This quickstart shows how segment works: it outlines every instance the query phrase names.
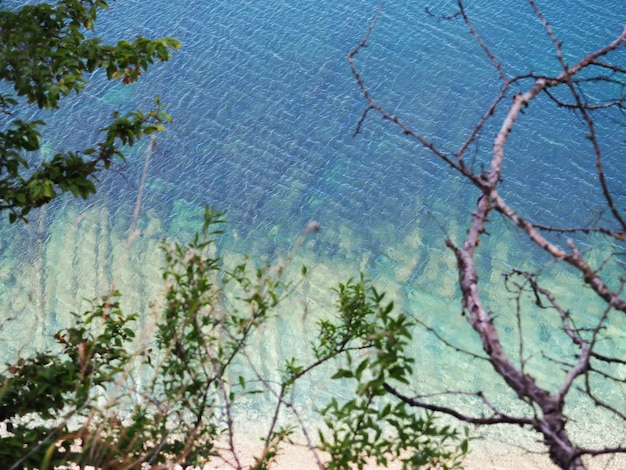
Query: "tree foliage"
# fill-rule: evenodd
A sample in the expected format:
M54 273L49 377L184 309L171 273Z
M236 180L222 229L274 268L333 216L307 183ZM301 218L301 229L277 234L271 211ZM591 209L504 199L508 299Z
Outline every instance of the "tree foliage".
M15 10L4 9L0 11L0 78L4 84L0 93L0 110L4 116L0 129L0 210L7 212L11 222L25 218L31 209L42 206L62 193L69 192L75 197L86 198L96 190L94 181L99 171L110 167L115 158L125 159L121 147L125 145L131 146L141 137L161 130L169 118L157 99L155 109L146 112L136 111L123 115L115 113L110 122L102 126L103 140L90 147L59 152L42 162L36 156L42 145L42 130L46 123L42 120L23 120L16 117L23 106L34 106L40 109L59 109L62 98L82 92L89 81L85 75L100 70L104 71L109 80L117 80L125 84L134 83L154 62L168 60L172 50L179 47L179 42L171 38L149 39L138 37L132 41L119 40L115 45L108 45L96 35L95 25L99 11L109 8L105 0L61 0L53 4L45 3L24 6Z
M245 468L235 443L235 423L242 419L236 409L243 398L261 393L274 403L274 415L264 440L264 449L249 468L269 469L296 428L277 425L282 412L298 418L298 404L288 392L310 372L323 366L336 367L336 361L344 358L344 366L334 373L334 379L350 378L356 381L355 398L342 403L334 399L320 411L329 428L320 430L321 445L307 442L320 468L361 468L373 457L380 465L400 459L406 468L455 468L467 450L468 439L446 426L439 426L432 415L417 415L400 401L384 400L386 380L405 382L413 362L403 353L411 337L408 317L394 314L392 306L364 280L339 285L336 319L319 321L319 331L311 346L315 360L308 364L295 357L286 362L279 387L255 371L251 340L269 319L276 315L279 303L293 293L292 284L283 282L280 266L255 267L245 262L228 269L215 254L215 237L221 233L221 214L206 210L204 229L188 244L163 242L165 296L153 306L154 318L144 323L138 336L138 313L125 314L119 307L119 292L108 293L88 311L74 315L74 325L56 333L57 350L42 352L11 365L0 377L0 421L7 429L0 439L0 458L7 468L50 468L69 463L105 469L139 468L143 464L175 463L202 466L217 454L233 468ZM307 426L296 418L304 435L308 436ZM330 460L325 462L319 450L330 452Z

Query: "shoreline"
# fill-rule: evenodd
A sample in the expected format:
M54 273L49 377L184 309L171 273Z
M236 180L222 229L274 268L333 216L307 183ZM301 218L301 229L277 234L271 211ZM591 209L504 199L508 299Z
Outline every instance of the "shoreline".
M551 461L544 446L538 442L530 440L525 436L520 440L506 442L500 441L490 433L485 433L484 439L474 441L470 446L470 450L463 462L463 469L469 470L559 470ZM317 469L319 468L312 452L303 444L285 444L281 446L275 463L270 466L271 470ZM254 461L254 457L261 454L264 444L259 440L246 435L235 438L235 445L237 452L237 456L242 467L247 469ZM585 462L589 470L620 470L626 468L626 455L605 455L607 456L586 457ZM234 460L226 446L218 446L224 453L225 461L217 457L211 463L204 466L202 470L223 470L237 468L233 466ZM393 462L389 465L384 467L373 464L365 467L366 470L401 470L401 462ZM516 446L509 442L520 442ZM320 455L322 462L324 456Z

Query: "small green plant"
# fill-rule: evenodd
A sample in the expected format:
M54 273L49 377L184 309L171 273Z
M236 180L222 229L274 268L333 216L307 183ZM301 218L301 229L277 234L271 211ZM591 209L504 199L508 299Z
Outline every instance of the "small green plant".
M108 295L90 311L74 315L75 325L54 335L61 351L43 353L9 366L0 379L0 419L9 431L0 440L0 458L18 468L50 468L68 462L111 469L134 468L143 463L177 462L187 465L202 465L214 454L213 442L232 428L231 406L237 397L227 378L227 370L245 346L251 334L264 320L279 298L280 284L258 269L254 280L248 277L249 270L244 263L230 271L222 267L220 258L213 256L215 236L220 234L221 214L206 210L204 228L189 244L163 243L166 264L163 274L166 293L152 325L146 327L154 335L136 338L138 314L125 315L119 308L117 291ZM231 284L237 297L229 300L229 311L224 310L225 286Z
M332 456L327 469L363 468L369 463L386 466L392 461L401 461L403 469L418 468L459 468L463 457L468 452L468 438L448 426L438 426L434 414L417 412L403 402L390 395L386 387L388 383L408 384L412 380L414 359L405 352L412 340L411 329L416 326L406 314L394 314L393 302L384 302L385 293L380 293L362 277L358 282L351 281L339 285L337 292L339 298L337 308L340 314L337 322L324 320L320 322L319 342L314 346L316 357L326 357L335 352L344 355L345 365L337 370L332 379L346 381L354 386L353 397L343 402L334 398L321 410L327 429L319 433L321 448Z
M395 461L401 462L403 469L416 468L437 468L444 469L461 468L461 463L469 448L469 437L448 426L438 426L434 414L418 412L388 392L387 384L396 382L408 384L412 377L414 360L405 352L412 339L411 331L416 325L406 314L395 314L393 302L384 302L385 294L379 293L362 275L358 281L350 280L334 290L338 297L335 318L319 320L316 338L311 344L314 360L307 364L294 357L287 360L283 368L283 380L276 395L276 405L272 427L266 439L266 452L272 451L271 443L289 433L283 429L271 434L281 408L287 408L300 421L296 404L289 393L297 381L317 368L329 367L337 370L330 380L341 380L354 385L353 397L343 402L334 398L318 411L326 427L319 430L316 449L330 454L330 459L324 464L318 460L319 465L330 470L354 468L363 469L367 464L387 465ZM312 440L303 428L309 446L313 446ZM337 368L338 361L343 361L344 366ZM266 383L263 377L258 377L261 382Z
M14 468L38 468L46 469L67 461L81 461L92 449L93 438L96 434L94 425L107 417L106 408L97 404L107 400L107 392L129 368L134 359L127 349L134 338L134 324L137 314L124 315L119 308L118 293L113 291L91 310L82 315L74 314L75 326L60 331L54 336L60 351L39 353L30 358L20 359L0 376L0 420L6 427L6 432L0 441L0 459Z

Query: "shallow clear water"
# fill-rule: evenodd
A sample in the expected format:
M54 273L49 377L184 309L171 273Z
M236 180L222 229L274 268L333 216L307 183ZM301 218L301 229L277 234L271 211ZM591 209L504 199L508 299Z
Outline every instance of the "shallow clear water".
M477 193L432 156L372 113L359 137L351 137L365 106L348 66L347 54L363 36L379 5L375 1L205 1L127 0L117 2L101 18L99 32L108 38L167 35L179 38L183 45L170 62L154 66L141 82L130 87L107 83L98 74L84 95L68 100L62 112L47 116L46 150L80 147L95 140L101 123L116 109L147 108L158 94L175 121L159 138L150 166L138 226L141 232L129 251L124 249L136 200L145 146L132 151L129 160L101 178L99 195L86 203L65 200L34 215L28 227L1 226L0 306L20 320L4 324L1 333L7 359L22 346L39 347L50 343L50 334L68 320L67 312L87 307L86 300L105 293L114 285L124 292L127 307L145 312L158 289L159 241L162 237L185 238L198 229L204 204L228 211L231 231L221 243L224 256L246 252L262 260L284 255L310 219L320 221L322 232L299 249L296 260L314 267L311 281L293 307L299 309L303 302L327 312L333 307L328 288L362 270L395 297L398 304L466 347L476 350L480 347L459 312L454 259L444 246L440 224L455 239L465 231ZM447 151L455 151L498 91L498 76L461 21L440 21L425 13L425 7L442 16L454 13L456 1L388 1L366 48L356 57L363 77L378 101ZM521 119L509 141L502 193L525 214L569 225L590 223L602 205L601 194L592 176L594 168L579 119L540 98ZM468 4L467 13L508 74L558 71L551 42L525 2L491 0ZM563 42L567 60L572 61L612 40L621 30L626 14L620 0L548 2L541 6ZM496 379L479 373L476 365L453 359L432 336L417 332L416 355L428 374L421 374L425 390L445 383L477 387L492 379L494 394L505 402L510 395ZM512 266L524 266L538 255L505 225L495 224L495 236L486 240L480 261L483 278L500 282L499 271ZM279 355L296 351L310 325L297 315L266 331L264 356L271 365ZM607 116L598 116L598 131L605 144L605 166L616 188L626 175L623 157L624 127ZM531 311L525 329L538 350L569 351L567 341L552 329L558 322ZM553 275L575 306L587 301L574 276L559 267ZM497 119L487 127L475 149L475 169L488 160ZM505 304L506 294L496 290L485 293L496 309ZM516 343L514 320L503 314L510 336L511 349ZM592 303L581 309L592 316L600 307ZM538 369L538 379L551 383L551 374ZM618 192L619 204L626 202L626 194Z

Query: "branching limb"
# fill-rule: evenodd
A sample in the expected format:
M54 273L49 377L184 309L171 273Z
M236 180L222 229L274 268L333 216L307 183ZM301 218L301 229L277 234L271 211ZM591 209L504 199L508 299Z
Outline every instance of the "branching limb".
M496 58L482 39L480 35L476 30L473 25L465 11L464 5L462 0L458 0L458 4L460 9L461 15L464 21L471 33L481 48L485 53L491 62L493 66L497 71L501 79L505 85L509 84L509 80L506 75L500 63Z
M395 388L387 383L384 386L385 390L397 398L413 407L441 413L451 416L463 422L479 425L506 424L526 425L533 426L534 424L533 420L525 417L514 417L494 410L494 415L489 417L474 417L463 414L452 408L436 405L418 400L404 395ZM484 400L483 394L479 392L474 394Z
M459 347L447 340L434 329L418 318L414 316L413 320L422 327L428 332L433 335L442 343L448 347L456 351L476 359L488 361L488 358Z
M571 227L566 228L564 227L553 227L541 224L533 223L533 226L537 229L545 232L564 233L580 233L588 235L591 234L601 234L609 236L619 241L626 241L626 233L621 231L617 231L601 227L586 228L580 227L581 228Z
M616 207L605 177L602 161L602 154L595 130L594 122L589 114L588 109L572 80L572 75L578 71L574 68L569 68L564 60L561 45L547 20L534 2L533 0L528 0L535 13L542 22L544 26L555 46L557 53L557 57L562 67L563 71L559 78L565 82L569 88L575 101L575 109L579 111L587 127L589 132L586 136L593 146L595 157L596 169L603 194L608 205L615 219L620 225L625 232L626 230L626 220ZM597 52L607 50L601 54L602 56L621 45L626 43L626 24L621 35L611 44ZM580 62L585 64L581 68L592 64L598 56L590 60L588 55Z
M493 200L495 209L512 221L525 232L532 242L546 251L554 258L558 260L563 260L578 270L581 274L585 282L595 291L598 296L604 300L614 308L625 313L626 313L626 301L610 289L600 276L577 251L566 251L551 242L540 233L532 223L528 222L520 216L508 206L500 196L496 194Z
M454 169L460 172L465 176L480 185L481 183L480 179L471 173L462 162L458 162L435 146L432 142L428 140L420 134L417 133L397 117L390 114L373 99L361 76L356 67L355 58L356 54L362 49L367 46L367 41L376 25L382 11L384 4L381 4L375 17L362 40L348 55L348 59L352 73L355 78L362 93L368 104L368 105L360 119L353 136L357 136L360 132L365 121L367 114L372 110L376 110L385 120L389 120L395 124L402 130L404 134L417 140L420 144Z

